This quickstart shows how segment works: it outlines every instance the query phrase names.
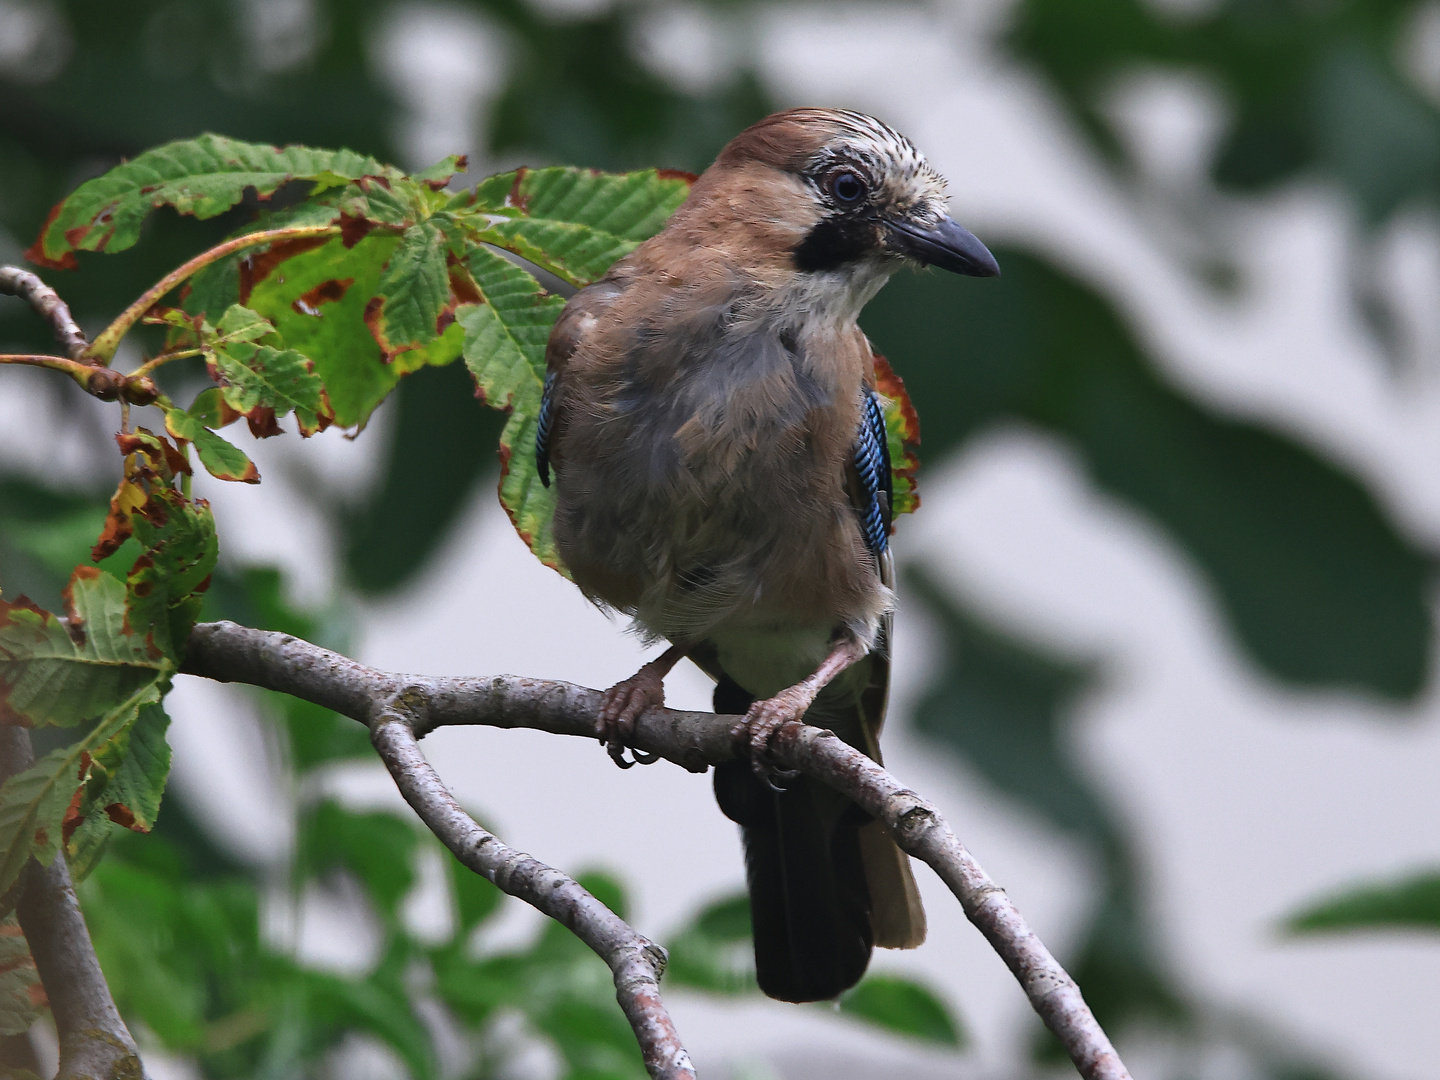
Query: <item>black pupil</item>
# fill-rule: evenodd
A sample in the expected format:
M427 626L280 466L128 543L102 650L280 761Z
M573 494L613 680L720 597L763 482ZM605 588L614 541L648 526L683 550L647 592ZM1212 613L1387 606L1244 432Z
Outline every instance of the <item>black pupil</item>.
M854 173L845 172L838 175L833 182L832 189L837 198L846 202L852 202L860 198L864 190L862 182Z

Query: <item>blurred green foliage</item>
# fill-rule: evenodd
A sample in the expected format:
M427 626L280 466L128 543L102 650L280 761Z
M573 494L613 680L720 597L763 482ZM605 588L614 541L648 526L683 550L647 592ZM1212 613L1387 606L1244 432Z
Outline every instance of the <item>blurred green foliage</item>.
M1065 442L1098 486L1154 521L1202 570L1241 646L1273 677L1309 687L1353 687L1398 700L1414 698L1431 679L1430 554L1404 535L1361 481L1317 451L1263 425L1226 418L1170 383L1109 299L1032 251L1002 251L1003 279L976 289L935 275L899 277L866 312L864 326L910 384L931 465L995 424L1023 423ZM419 963L460 1024L483 1027L501 1002L555 1038L573 1075L626 1075L628 1041L618 1042L604 971L553 926L528 951L470 963L461 939L494 911L494 892L471 875L450 878L457 936L442 947L415 942L395 915L400 880L374 873L375 854L407 867L430 840L397 818L370 819L324 803L302 811L296 882L348 875L371 885L387 943L374 973L348 981L305 972L262 940L252 910L262 874L233 862L171 799L153 838L124 838L85 889L133 918L96 927L126 1009L199 1053L209 1075L290 1075L337 1041L345 1014L414 1066L432 1052L401 984ZM1435 105L1400 61L1420 0L1229 0L1188 6L1137 0L1020 0L1001 46L1047 78L1095 149L1122 171L1131 163L1103 104L1115 80L1147 67L1202 74L1220 88L1229 113L1209 169L1222 188L1254 191L1310 172L1339 184L1370 223L1440 191L1440 126ZM35 237L50 206L85 178L155 143L212 129L238 138L342 146L393 161L402 108L370 54L394 0L315 0L283 63L251 31L262 6L221 0L60 0L35 7L55 22L32 59L0 72L0 229L21 247ZM1092 674L997 632L920 574L909 585L942 624L950 648L917 718L922 731L1017 803L1090 848L1103 877L1095 916L1072 964L1106 1022L1198 1031L1204 1009L1176 984L1124 828L1076 764L1063 727ZM699 171L731 135L772 108L764 86L746 66L704 93L674 88L636 59L632 31L649 9L629 3L578 16L551 15L520 0L456 0L501 31L509 51L501 89L479 124L493 154L612 169L658 165ZM353 587L375 594L413 581L493 463L499 418L476 405L459 366L422 372L400 385L381 475L358 503L329 506ZM28 474L0 477L0 585L53 606L68 566L83 560L110 477L73 491ZM140 246L56 282L83 321L110 316L170 267L233 227L253 206L206 224L159 214ZM745 986L743 928L724 905L706 911L676 939L672 980L719 991ZM295 775L370 752L362 729L321 709L270 698ZM222 615L343 645L332 631L285 610L275 574L229 567L215 577L206 617ZM17 303L0 304L0 349L44 349L48 332ZM128 966L125 937L157 933L156 910L173 913L155 972ZM1373 896L1304 917L1313 921L1413 908L1410 886L1390 908ZM558 994L541 1003L524 988L525 972L544 970ZM230 958L202 979L196 960L222 940ZM79 408L70 414L76 435L104 440ZM213 941L183 945L205 914ZM1282 1062L1267 1075L1303 1075Z
M1421 930L1433 933L1440 928L1440 873L1432 870L1403 879L1354 886L1294 914L1285 921L1284 928L1294 934L1350 930Z
M1159 3L1148 0L1097 0L1081 5L1062 0L1023 0L1016 11L1006 43L1045 74L1096 146L1116 159L1124 158L1124 143L1105 115L1104 96L1119 78L1149 67L1204 75L1220 90L1230 114L1209 166L1217 184L1248 191L1271 186L1310 171L1339 183L1370 222L1378 222L1407 202L1440 198L1440 108L1406 62L1427 6L1424 0L1219 0L1213 3Z

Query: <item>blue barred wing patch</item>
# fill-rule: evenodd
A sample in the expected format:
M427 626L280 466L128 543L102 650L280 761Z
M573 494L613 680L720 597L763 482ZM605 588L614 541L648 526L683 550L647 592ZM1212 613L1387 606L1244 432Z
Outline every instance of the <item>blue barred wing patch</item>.
M854 448L854 460L861 485L861 530L869 550L878 558L887 551L893 486L886 425L882 407L877 393L867 388L862 391L861 418Z
M556 378L556 372L547 372L543 387L542 398L537 420L535 448L535 459L538 473L544 486L548 488L551 484L549 444L554 418L554 403L553 390Z

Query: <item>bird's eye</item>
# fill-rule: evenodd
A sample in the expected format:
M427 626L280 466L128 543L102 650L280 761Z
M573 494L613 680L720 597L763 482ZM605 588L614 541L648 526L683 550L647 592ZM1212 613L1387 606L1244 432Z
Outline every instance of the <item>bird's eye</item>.
M843 171L836 174L831 181L830 188L835 198L842 203L852 204L858 201L864 196L866 189L865 183L855 172Z

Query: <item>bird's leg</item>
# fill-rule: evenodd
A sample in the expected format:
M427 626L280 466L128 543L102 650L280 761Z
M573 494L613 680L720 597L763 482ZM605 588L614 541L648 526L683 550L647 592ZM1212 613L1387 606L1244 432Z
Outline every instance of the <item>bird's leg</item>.
M597 726L597 735L612 759L622 768L629 768L636 764L650 764L659 759L659 755L633 754L633 761L625 758L628 741L633 734L634 721L647 711L665 705L663 679L685 654L686 646L676 643L655 659L645 664L632 676L608 689L602 697Z
M866 656L868 649L852 633L846 632L836 643L820 666L810 676L770 698L753 702L742 721L731 731L735 740L748 739L753 767L758 776L774 789L779 790L774 780L784 777L784 773L774 768L767 760L770 740L785 722L801 720L822 689L843 671Z

